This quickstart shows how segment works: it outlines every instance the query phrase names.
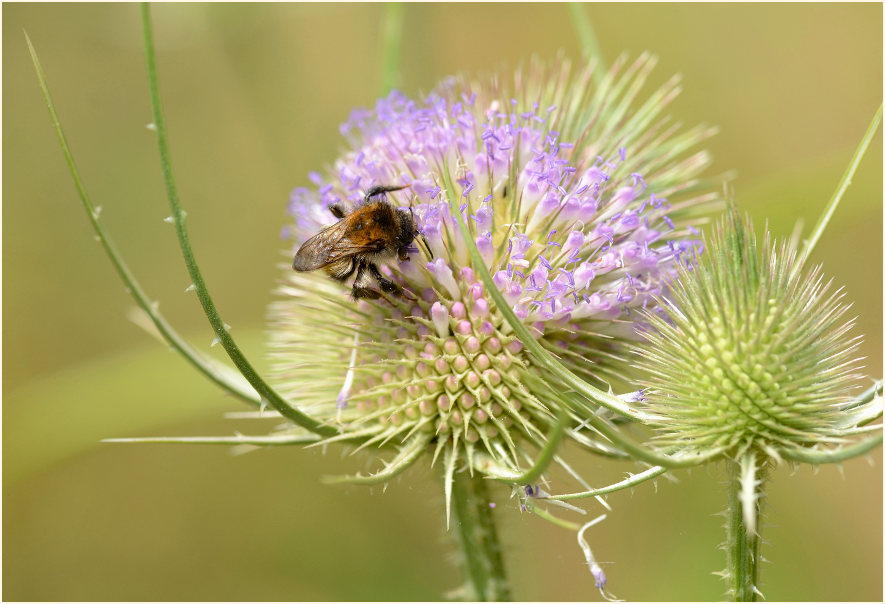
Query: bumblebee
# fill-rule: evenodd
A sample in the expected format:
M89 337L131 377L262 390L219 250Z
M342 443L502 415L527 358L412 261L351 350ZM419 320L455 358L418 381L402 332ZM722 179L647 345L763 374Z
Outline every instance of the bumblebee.
M342 282L355 275L352 288L353 299L377 299L382 294L372 287L376 282L382 292L405 297L401 287L384 276L379 270L376 263L396 259L403 261L408 260L407 249L417 235L414 218L411 212L396 208L387 201L385 194L403 189L408 186L376 186L368 190L361 205L348 213L342 204L332 204L329 209L338 222L324 229L306 241L295 254L293 265L295 271L306 272L322 269L332 278ZM371 199L380 196L376 201Z

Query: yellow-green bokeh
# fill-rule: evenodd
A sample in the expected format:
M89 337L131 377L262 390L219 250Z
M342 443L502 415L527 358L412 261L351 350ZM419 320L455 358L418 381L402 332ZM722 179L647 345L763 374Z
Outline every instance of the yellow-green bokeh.
M124 4L4 4L3 9L3 598L7 600L167 600L438 599L458 582L443 534L441 495L431 470L414 469L386 491L322 486L320 475L367 468L366 457L342 457L339 450L270 449L233 457L225 447L98 445L105 437L164 434L219 434L260 429L221 417L240 408L126 319L130 301L93 238L52 133L21 33L26 29L37 49L86 184L129 263L170 320L205 350L213 337L188 286L167 216L150 117L137 6ZM276 278L288 192L333 160L342 143L337 128L352 107L372 104L380 85L382 4L245 5L178 4L153 6L161 85L178 181L198 259L221 311L251 358L262 359L263 316ZM711 177L733 169L736 200L780 236L789 236L797 219L812 227L882 98L882 6L878 4L600 4L587 6L606 59L649 50L661 57L652 85L680 71L685 87L671 114L687 124L718 124ZM777 470L771 487L762 588L769 600L882 600L882 481L880 448L871 457L818 472ZM616 595L635 600L719 599L725 586L710 573L722 569L723 476L714 469L677 473L679 485L663 481L608 498L615 510L590 536ZM558 4L410 4L404 8L402 87L409 95L427 90L446 74L513 67L531 55L581 54L567 6ZM879 133L814 256L853 302L869 374L882 375L882 137ZM519 512L502 491L498 506L515 597L533 600L597 599L573 535ZM631 468L587 459L576 464L596 485L618 479Z

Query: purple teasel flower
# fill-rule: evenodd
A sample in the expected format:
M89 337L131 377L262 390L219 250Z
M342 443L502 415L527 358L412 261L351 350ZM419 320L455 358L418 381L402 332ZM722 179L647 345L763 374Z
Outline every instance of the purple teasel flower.
M605 93L592 85L592 67L546 66L536 61L513 77L474 82L463 78L449 78L427 96L415 99L395 91L368 109L355 110L341 128L348 147L322 175L310 174L310 188L296 187L290 198L292 253L308 238L336 221L328 208L335 203L349 212L359 208L370 187L406 187L385 194L388 202L411 213L418 233L405 261L379 262L379 271L406 293L353 301L348 288L319 271L301 274L288 269L271 309L273 358L278 387L307 411L342 428L334 440L363 439L363 446L391 447L397 456L376 477L384 482L427 451L434 463L442 456L447 480L462 466L498 478L517 475L543 444L555 416L539 385L536 368L477 274L453 211L459 211L499 292L539 341L577 375L597 385L629 377L631 360L623 351L634 335L635 309L653 306L680 264L691 262L700 242L692 225L717 194L697 191L697 177L710 161L704 150L686 152L713 132L705 127L680 133L659 115L677 90L673 79L643 104L632 105L632 91L641 84L653 62L645 55L629 66L619 62L604 79ZM578 442L593 440L584 433Z

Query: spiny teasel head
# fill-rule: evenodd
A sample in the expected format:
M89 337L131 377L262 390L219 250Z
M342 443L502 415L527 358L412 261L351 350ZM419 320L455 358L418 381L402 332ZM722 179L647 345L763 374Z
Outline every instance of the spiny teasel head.
M857 383L859 338L849 336L854 321L847 319L842 291L831 292L831 283L825 283L819 266L807 271L790 245L773 245L767 232L758 247L751 222L732 206L714 232L704 255L693 265L681 267L666 297L666 315L649 315L650 328L643 331L645 342L638 348L639 365L648 375L647 405L660 434L656 439L661 447L700 452L720 451L732 459L758 454L774 459L795 458L797 450L823 444L844 442L854 426L845 406L852 398L852 389Z
M310 174L314 187L294 189L289 208L295 223L283 232L297 250L306 240L336 221L328 207L337 204L352 212L372 187L408 187L385 193L387 201L413 216L419 234L404 260L379 262L381 274L404 289L405 296L386 294L375 300L351 300L349 286L333 281L323 271L294 273L288 265L271 311L273 357L278 387L307 411L342 429L340 440L360 440L364 446L387 446L399 452L379 476L386 478L427 451L434 462L442 456L448 477L465 466L489 474L518 472L531 462L556 422L557 406L538 386L538 369L501 313L472 262L454 212L459 212L497 289L535 338L576 374L598 385L623 376L629 365L624 346L632 336L636 310L655 302L680 263L697 251L694 226L716 195L701 191L696 177L708 163L707 153L694 147L712 131L702 127L684 132L659 114L679 90L676 78L641 103L634 102L654 61L645 55L630 65L621 62L595 86L592 64L573 71L565 60L549 66L537 62L509 77L498 76L479 81L452 77L426 96L415 100L395 91L370 109L355 111L341 129L349 145L325 175ZM571 429L567 434L588 445L595 439Z

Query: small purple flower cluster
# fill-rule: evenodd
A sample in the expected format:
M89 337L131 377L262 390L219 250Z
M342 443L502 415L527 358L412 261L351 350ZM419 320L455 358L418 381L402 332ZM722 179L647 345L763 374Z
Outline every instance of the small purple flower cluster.
M555 321L565 324L574 319L617 319L661 292L676 264L698 252L701 243L678 230L667 213L673 206L650 190L643 175L624 169L628 152L623 146L611 157L587 156L588 149L564 140L553 128L559 109L554 105L540 111L537 101L523 111L515 98L505 113L497 100L479 108L476 93L455 95L452 84L419 103L395 91L378 102L374 111L355 111L341 129L352 141L354 149L336 162L331 183L311 174L318 187L315 194L301 187L293 191L290 207L299 235L298 243L330 221L326 206L343 202L356 206L367 188L381 184L409 185L408 194L398 198L403 207L411 207L435 259L426 263L426 271L405 263L397 267L405 284L417 291L442 286L441 295L458 298L453 276L470 263L447 200L452 194L458 198L464 218L468 218L478 247L501 292L521 319L542 329L544 322Z

